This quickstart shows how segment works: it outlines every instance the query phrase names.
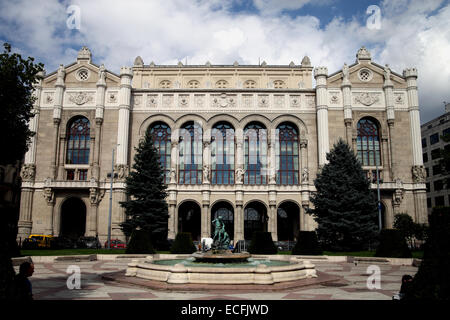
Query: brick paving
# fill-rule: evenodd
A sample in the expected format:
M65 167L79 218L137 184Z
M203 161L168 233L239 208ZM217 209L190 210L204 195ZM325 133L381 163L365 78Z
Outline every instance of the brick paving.
M320 280L328 279L328 282L315 283L311 281L308 286L293 288L280 288L276 291L257 290L250 288L238 290L223 290L218 288L201 291L191 291L179 289L159 290L147 288L134 284L109 281L102 277L111 274L125 274L125 270L131 259L121 259L117 261L56 261L52 263L35 263L35 273L30 279L32 283L35 300L160 300L298 300L391 300L393 295L399 291L402 275L407 274L414 275L417 271L417 267L409 266L395 266L387 264L365 263L358 264L343 262L339 263L323 261L312 262L316 265ZM367 267L372 264L378 266L381 271L381 289L368 289L366 284L368 278ZM81 271L81 288L69 290L66 283L70 274L66 273L68 266L77 265ZM17 273L19 267L15 267Z

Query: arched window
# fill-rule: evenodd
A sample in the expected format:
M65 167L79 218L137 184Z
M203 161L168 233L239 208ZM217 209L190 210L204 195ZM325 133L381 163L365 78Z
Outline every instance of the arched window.
M244 130L244 134L245 144L244 148L245 166L245 171L244 184L255 185L267 184L267 131L265 127L259 123L254 122L247 125Z
M171 88L171 82L168 80L162 80L160 83L160 88Z
M255 88L256 86L256 82L252 80L247 80L246 82L245 80L244 87L245 88Z
M277 160L277 184L286 185L297 185L299 182L299 171L298 164L299 160L298 139L298 131L291 123L283 123L278 126L278 138L276 152L278 153Z
M77 117L70 122L68 128L68 135L66 164L89 164L90 140L90 123L88 119L84 117Z
M202 142L202 129L200 125L191 121L184 124L180 130L179 157L179 184L202 184L202 151L203 147Z
M357 156L359 161L361 162L362 166L375 166L381 164L380 149L380 145L379 132L377 124L372 120L368 118L363 118L358 122L357 129Z
M280 89L285 87L284 81L280 80L275 80L274 83L274 88L276 89Z
M221 122L214 125L211 134L211 157L212 163L211 174L212 172L211 181L212 184L234 184L234 172L235 168L234 163L234 138L235 134L234 129L231 125L225 122Z
M199 81L195 80L192 80L188 82L188 87L191 88L199 88L200 84Z
M167 185L170 181L170 175L171 141L171 131L170 127L166 124L162 122L157 122L150 127L150 131L153 141L153 143L159 155L160 162L163 172L164 178L163 180Z
M228 82L225 80L220 80L216 82L216 88L227 88L228 86Z

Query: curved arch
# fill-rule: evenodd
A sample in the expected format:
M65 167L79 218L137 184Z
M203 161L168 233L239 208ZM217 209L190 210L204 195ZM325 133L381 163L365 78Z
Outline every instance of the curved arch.
M201 203L194 199L188 198L186 199L184 199L178 202L177 203L176 210L178 211L179 208L183 203L188 202L192 202L196 203L201 209Z
M85 202L81 198L77 197L70 196L60 203L60 221L59 236L63 236L74 239L78 239L80 236L84 236L86 231L86 227L87 207Z
M212 130L212 129L217 123L224 122L228 122L236 131L239 127L239 120L235 117L229 114L217 114L219 115L215 115L208 119L205 128L204 128L206 133L207 130Z
M362 112L364 113L360 113L358 118L353 121L353 127L354 133L357 133L357 125L359 121L366 118L371 120L371 121L375 122L379 130L380 136L381 137L386 137L388 129L386 123L385 119L381 120L378 119L380 118L376 116L371 113L367 112Z
M193 240L196 241L200 240L201 232L201 207L196 200L190 200L186 199L186 200L179 204L177 208L178 228L177 232L190 232Z
M299 208L301 207L301 203L296 200L292 199L286 199L284 200L283 200L277 204L277 209L282 205L288 202L292 202L296 204Z
M218 200L220 201L216 201L211 207L210 214L211 227L211 231L214 228L212 222L216 217L218 213L219 212L217 211L222 209L221 215L225 214L223 221L225 225L225 229L228 234L230 239L233 240L234 238L234 226L235 212L234 214L235 209L233 205L228 201L224 201ZM212 234L211 237L213 236Z
M244 239L249 241L252 237L254 232L263 231L267 232L268 226L268 212L267 207L264 202L256 200L248 201L244 207Z
M277 217L276 215L277 223L277 233L279 241L293 241L297 239L298 233L300 229L300 207L295 201L287 200L281 203L277 208Z
M254 122L260 122L264 125L267 130L270 130L272 126L272 121L264 115L260 114L250 114L252 115L248 115L241 119L240 122L242 129L244 129L249 123Z
M265 206L266 210L267 213L269 209L269 207L263 200L257 199L251 199L253 200L248 200L243 206L244 210L250 203L255 202L257 202Z
M172 133L175 128L175 123L174 119L167 115L161 114L157 114L159 115L152 115L146 118L141 124L138 131L139 136L143 137L148 129L153 123L158 122L162 122L166 123L171 129Z
M275 130L278 126L284 122L288 122L292 123L297 127L299 135L299 138L303 138L301 139L307 138L308 132L307 126L306 125L301 118L300 118L295 115L291 114L292 115L281 115L277 117L272 121L270 129Z
M204 131L207 125L207 120L203 117L198 114L192 114L188 113L183 115L177 119L175 121L175 125L173 129L174 132L179 129L188 122L192 121L200 125L203 131Z
M234 211L236 209L235 206L235 205L232 201L225 199L218 199L216 200L211 204L210 203L210 208L211 208L218 203L223 202L225 202L231 205Z

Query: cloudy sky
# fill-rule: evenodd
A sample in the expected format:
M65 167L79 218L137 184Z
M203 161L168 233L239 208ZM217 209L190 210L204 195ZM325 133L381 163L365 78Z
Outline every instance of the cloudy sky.
M94 63L102 65L117 73L122 65L132 65L135 57L140 54L146 65L153 61L157 64L175 64L179 61L190 64L204 64L207 60L214 64L232 64L235 60L242 64L256 64L260 61L265 61L269 64L288 64L292 61L299 64L304 55L310 56L313 66L327 65L330 74L340 69L345 61L348 65L354 62L357 50L363 45L371 51L373 60L382 65L387 63L394 71L401 73L407 67L418 67L421 122L426 122L443 113L443 101L450 101L450 4L448 0L228 0L75 0L71 1L53 0L20 0L14 1L0 0L0 42L10 42L15 51L44 63L48 73L54 71L60 63L69 64L75 60L78 51L84 44L92 50ZM79 11L67 10L73 4ZM367 10L374 5L375 10Z

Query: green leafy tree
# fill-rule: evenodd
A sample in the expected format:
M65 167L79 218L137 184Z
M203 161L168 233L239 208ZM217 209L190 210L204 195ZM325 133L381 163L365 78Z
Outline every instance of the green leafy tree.
M328 163L324 165L314 182L317 191L311 196L311 201L315 207L307 209L307 213L313 216L318 225L317 234L324 250L349 251L363 249L376 239L378 227L377 223L378 219L377 206L373 193L370 188L370 184L363 171L360 163L345 141L340 138L327 155Z
M163 171L160 165L159 158L157 151L153 144L151 135L148 130L145 137L139 144L134 160L133 168L126 180L126 192L128 197L127 201L121 202L121 205L125 208L127 217L126 221L121 224L122 230L129 237L134 230L142 230L150 233L151 243L158 248L167 240L168 224L168 208L166 200L167 193L166 192L167 187L163 181Z
M413 239L415 235L416 227L416 225L413 220L411 216L406 213L399 213L401 214L396 214L394 217L394 223L393 225L395 229L399 230L399 231L402 236L407 242L408 243L410 248L414 247L413 246Z
M0 137L0 150L6 151L0 153L0 165L13 164L21 160L28 149L28 144L33 134L28 127L29 120L34 116L32 111L35 98L32 94L37 74L43 70L43 63L35 64L34 58L30 57L26 60L22 58L20 54L15 53L11 53L11 46L5 42L4 47L4 51L0 56Z

